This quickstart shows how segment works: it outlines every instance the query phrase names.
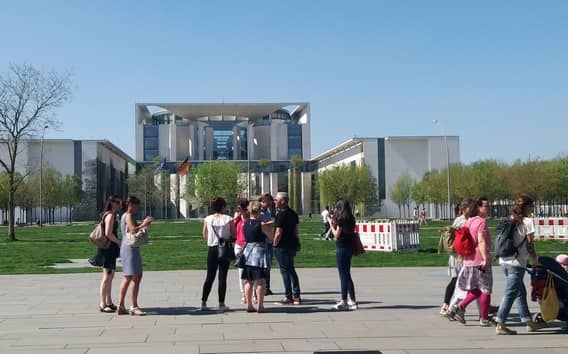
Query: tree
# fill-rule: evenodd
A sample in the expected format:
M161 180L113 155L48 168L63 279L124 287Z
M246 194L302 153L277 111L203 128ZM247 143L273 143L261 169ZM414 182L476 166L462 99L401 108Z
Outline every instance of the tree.
M7 159L0 159L0 164L8 175L8 240L15 240L15 195L19 186L23 183L25 176L17 177L16 172L16 160L21 150L20 143L22 139L40 135L44 128L49 126L53 127L59 124L52 116L53 111L69 100L71 94L69 74L60 74L55 72L44 73L30 65L11 65L7 73L0 75L0 137L2 147L7 150Z
M368 166L339 165L319 173L316 182L321 208L328 205L333 205L338 199L346 199L351 203L354 209L359 208L360 213L364 215L371 211L372 212L378 203L377 186L376 182Z
M391 201L398 205L400 218L404 216L402 212L405 208L409 210L412 195L412 191L414 187L415 181L411 176L408 171L403 172L395 183L391 188L389 192ZM405 217L406 216L406 212L404 212Z
M293 156L290 161L292 168L289 175L289 203L290 207L299 213L301 213L301 205L302 207L301 198L301 172L300 168L304 162L300 156Z
M246 187L241 178L240 179L241 169L237 163L226 161L213 161L201 164L192 170L187 179L187 185L186 194L182 197L189 202L194 198L200 206L208 207L213 197L218 196L224 198L231 206Z
M63 180L61 188L62 194L62 205L66 206L68 214L67 218L71 223L73 218L72 211L73 207L74 207L80 203L84 195L82 188L82 183L81 179L77 176L71 175L66 175Z
M156 185L154 179L155 173L155 169L151 168L143 168L134 175L130 176L127 181L129 194L138 197L141 201L144 215L153 215L155 207L159 206L162 199L161 194Z

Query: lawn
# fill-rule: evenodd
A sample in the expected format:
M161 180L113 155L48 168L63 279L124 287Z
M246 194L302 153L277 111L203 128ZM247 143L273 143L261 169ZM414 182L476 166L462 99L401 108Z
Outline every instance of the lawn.
M94 225L74 225L72 226L47 226L41 229L35 226L17 228L17 242L8 242L4 236L0 239L0 274L93 272L99 269L91 268L57 270L46 267L55 263L64 263L71 259L86 259L94 254L95 250L86 239ZM150 229L152 243L143 247L142 251L145 270L205 269L206 245L200 236L202 225L197 222L163 222L157 221ZM445 222L432 222L421 228L421 250L417 252L405 252L391 253L369 252L360 257L354 257L353 264L357 267L398 267L421 266L444 266L447 262L447 254L436 254L440 228ZM300 226L302 248L296 259L298 267L335 267L335 242L316 240L322 228L320 221L303 221ZM537 252L543 255L555 255L559 253L568 253L568 244L555 241L547 241L537 243ZM4 227L0 227L0 235L5 235L8 230ZM494 234L495 223L490 223L491 230Z

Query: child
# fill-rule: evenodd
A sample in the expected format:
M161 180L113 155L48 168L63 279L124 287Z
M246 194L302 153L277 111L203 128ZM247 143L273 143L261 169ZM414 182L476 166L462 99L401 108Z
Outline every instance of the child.
M562 254L561 254L556 257L556 262L560 264L563 268L565 270L568 272L568 255Z

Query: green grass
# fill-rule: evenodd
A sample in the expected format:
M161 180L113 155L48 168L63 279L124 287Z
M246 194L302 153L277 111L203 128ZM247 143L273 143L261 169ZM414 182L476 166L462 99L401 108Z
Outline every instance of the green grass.
M83 259L91 257L95 252L95 248L88 243L87 236L95 225L75 225L71 226L48 226L41 229L32 225L17 229L18 241L10 242L4 237L0 237L0 274L24 274L94 272L99 269L91 268L58 270L46 267L55 263L63 263L73 259ZM196 222L156 222L150 229L152 244L143 247L142 251L145 270L205 269L206 245L201 238L201 224ZM417 252L402 252L392 253L368 252L360 257L354 257L353 264L357 267L398 267L421 266L446 266L448 255L436 253L440 228L446 223L440 222L432 222L421 229L421 250ZM296 260L298 267L335 267L335 242L314 240L323 228L319 221L304 221L300 227L302 249ZM544 255L555 255L559 253L568 253L568 244L556 241L546 241L537 243L537 253ZM7 229L0 226L0 234L6 234ZM490 223L493 235L495 223Z

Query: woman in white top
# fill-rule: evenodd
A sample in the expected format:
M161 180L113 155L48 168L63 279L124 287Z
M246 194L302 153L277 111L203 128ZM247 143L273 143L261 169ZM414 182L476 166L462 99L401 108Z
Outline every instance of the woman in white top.
M205 218L203 229L203 237L207 242L208 247L207 266L207 275L203 287L201 309L202 311L207 310L207 301L218 269L219 270L218 285L219 311L225 311L228 309L225 304L226 283L229 266L229 260L225 259L220 259L218 255L219 239L229 240L235 238L235 226L231 217L225 214L226 208L226 203L224 199L220 197L214 197L211 203L211 207L213 214Z
M497 323L496 332L499 335L507 335L516 334L516 332L504 326L514 301L518 299L519 312L522 322L526 324L529 331L536 331L540 325L532 321L527 302L527 294L524 282L524 275L529 257L535 264L537 260L533 244L533 238L535 231L533 220L528 216L532 214L533 205L533 200L526 196L520 196L516 198L511 217L516 221L516 229L514 233L514 242L518 253L514 256L498 259L506 278L506 285L504 294L495 319Z

